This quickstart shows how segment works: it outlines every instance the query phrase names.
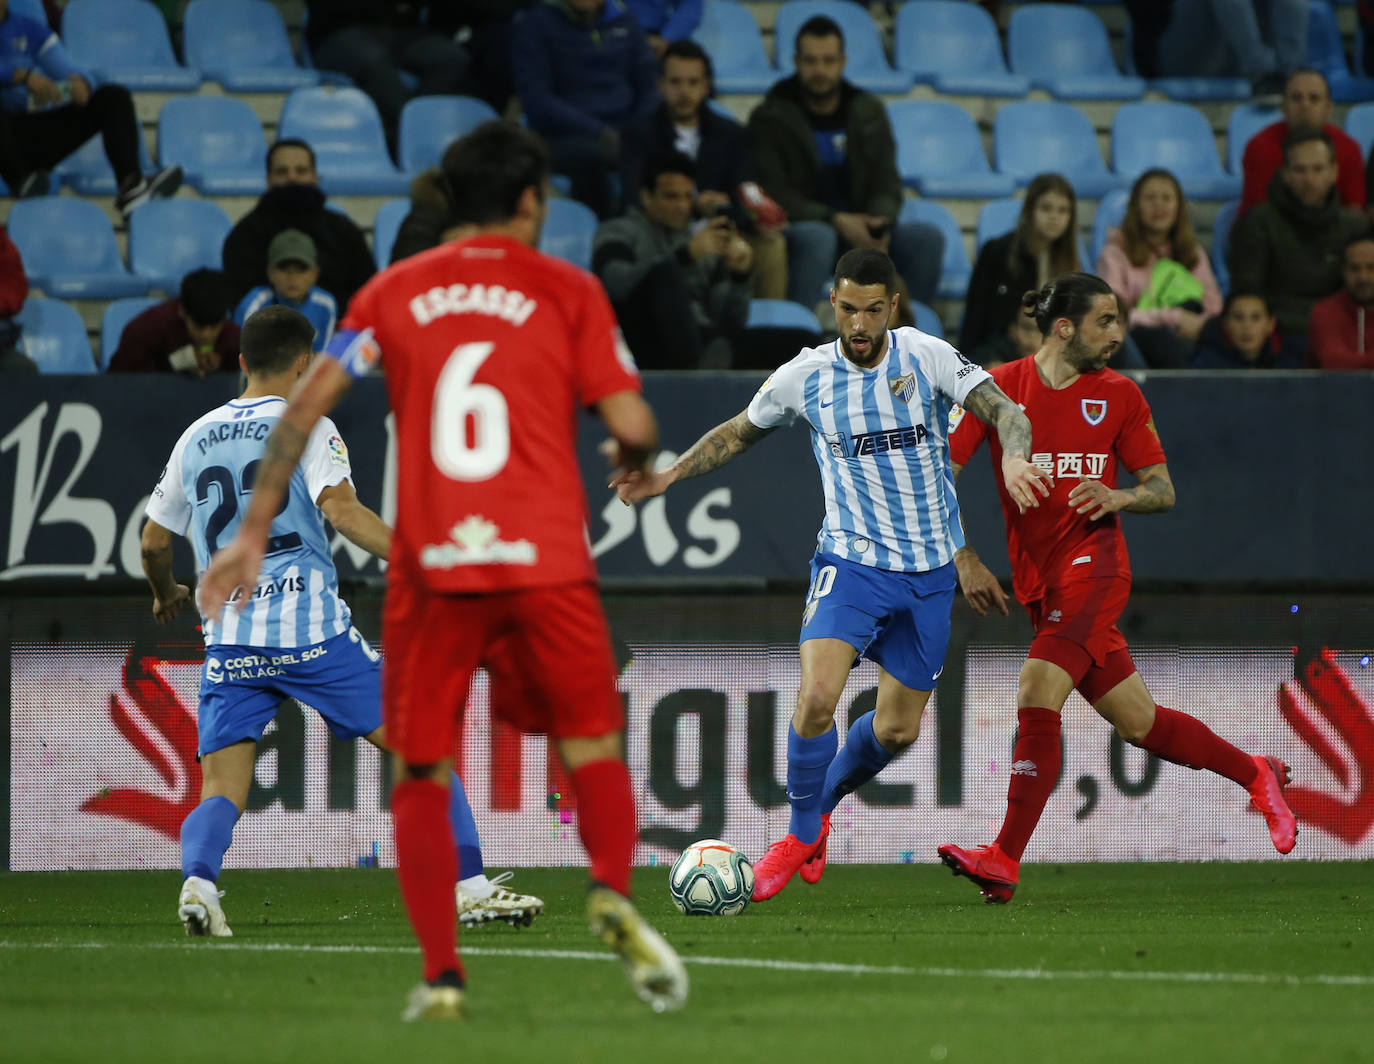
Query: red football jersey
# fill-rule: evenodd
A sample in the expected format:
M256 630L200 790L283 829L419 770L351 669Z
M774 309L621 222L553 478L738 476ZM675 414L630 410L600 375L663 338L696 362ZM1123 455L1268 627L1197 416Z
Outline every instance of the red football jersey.
M966 466L984 438L988 438L1005 522L1016 598L1024 604L1043 598L1046 589L1075 579L1119 573L1129 575L1129 560L1118 513L1093 521L1068 506L1069 492L1086 476L1116 488L1119 465L1131 472L1166 461L1145 397L1133 380L1109 369L1083 375L1066 389L1054 390L1042 381L1033 357L1024 357L992 370L994 380L1024 411L1033 425L1032 462L1055 478L1055 488L1039 507L1020 515L1000 476L1001 448L996 434L977 418L964 415L951 435L951 462Z
M587 504L575 448L578 410L614 393L640 390L640 381L601 284L592 274L505 237L484 236L448 244L400 262L372 278L353 298L330 353L356 374L381 358L397 424L397 518L391 557L393 574L444 592L483 592L596 579L587 536Z

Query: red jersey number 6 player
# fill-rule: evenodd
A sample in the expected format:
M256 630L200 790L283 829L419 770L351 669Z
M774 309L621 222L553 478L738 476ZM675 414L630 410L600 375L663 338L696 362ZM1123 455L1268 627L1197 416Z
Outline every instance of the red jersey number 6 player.
M569 773L594 880L587 904L590 926L620 955L638 995L659 1011L682 1006L688 979L676 953L638 914L627 897L636 830L634 799L622 752L623 715L614 684L615 664L586 536L587 506L575 451L578 407L595 407L614 438L609 447L622 473L642 469L657 448L657 427L603 290L593 275L535 251L548 191L548 156L540 140L513 124L490 121L448 147L441 166L462 232L458 239L391 267L368 282L353 298L339 332L299 385L268 440L247 513L233 542L214 558L202 582L202 607L214 617L235 589L255 586L268 530L311 428L341 397L351 380L382 360L397 425L398 511L392 544L384 620L383 718L388 744L399 757L392 806L400 888L424 958L424 981L413 993L405 1018L453 1018L461 1012L463 975L455 947L454 849L447 817L448 765L474 668L521 669L518 682L529 701L499 710L516 728L550 734Z
M1125 740L1171 762L1224 775L1249 790L1253 806L1264 814L1275 849L1286 854L1295 846L1296 822L1282 795L1289 771L1278 759L1245 754L1189 715L1157 705L1136 670L1125 640L1115 624L1129 597L1131 571L1118 512L1156 513L1174 506L1174 489L1144 395L1132 380L1104 367L1123 337L1117 297L1103 279L1083 273L1069 273L1023 298L1023 310L1034 318L1044 340L1037 353L993 370L994 381L1025 411L1035 429L1032 461L1055 479L1051 495L1040 507L1021 512L998 482L1013 573L1013 592L1029 613L1036 632L1017 684L1018 729L1008 788L1008 805L1001 832L991 845L965 849L947 843L937 849L946 866L976 882L989 904L1009 902L1018 884L1019 861L1061 772L1060 709L1075 688ZM969 546L954 556L960 582L974 610L1009 612L1003 589ZM950 437L955 476L987 437L996 463L1001 448L980 420L964 417ZM1135 487L1116 488L1119 466L1136 475Z

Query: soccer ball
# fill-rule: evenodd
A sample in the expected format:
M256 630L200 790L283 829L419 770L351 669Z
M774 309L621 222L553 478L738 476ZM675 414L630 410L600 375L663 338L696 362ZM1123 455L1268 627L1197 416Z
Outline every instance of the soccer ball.
M670 873L670 893L677 908L686 915L736 915L743 912L749 903L754 885L754 873L751 863L735 848L719 840L709 839L697 842L687 848L675 862Z

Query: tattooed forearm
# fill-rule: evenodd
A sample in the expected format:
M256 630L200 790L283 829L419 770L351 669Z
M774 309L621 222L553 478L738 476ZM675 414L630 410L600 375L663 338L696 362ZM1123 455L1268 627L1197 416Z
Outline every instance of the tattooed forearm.
M750 421L746 412L742 412L730 420L709 431L675 462L671 468L675 481L705 474L719 468L761 439L772 430L759 428Z
M965 399L963 406L971 414L997 430L999 441L1004 454L1029 458L1031 443L1031 424L1022 410L991 380L986 380L971 391Z
M1149 513L1167 511L1175 505L1175 490L1165 463L1144 468L1136 472L1139 483L1129 491L1133 500L1121 509L1127 512L1136 513Z

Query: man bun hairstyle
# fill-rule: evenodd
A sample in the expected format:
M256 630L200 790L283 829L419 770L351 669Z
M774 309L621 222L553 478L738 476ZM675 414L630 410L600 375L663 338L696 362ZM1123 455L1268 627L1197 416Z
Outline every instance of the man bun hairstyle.
M1053 323L1060 318L1067 318L1077 327L1091 307L1094 298L1100 295L1116 296L1115 292L1105 280L1094 275L1082 272L1071 272L1057 277L1038 290L1026 291L1021 300L1022 312L1034 318L1042 336L1049 335Z
M315 330L305 316L287 306L273 305L262 308L249 316L242 327L240 344L243 357L249 373L275 374L287 371L300 356L313 348Z
M837 263L834 276L834 285L837 289L841 282L847 279L860 286L881 284L889 296L897 291L897 276L895 268L888 255L874 248L854 248L842 255Z
M486 225L508 221L517 215L520 198L526 188L534 187L543 197L549 171L548 149L537 135L510 121L491 119L449 144L442 157L441 170L453 208L453 225Z

